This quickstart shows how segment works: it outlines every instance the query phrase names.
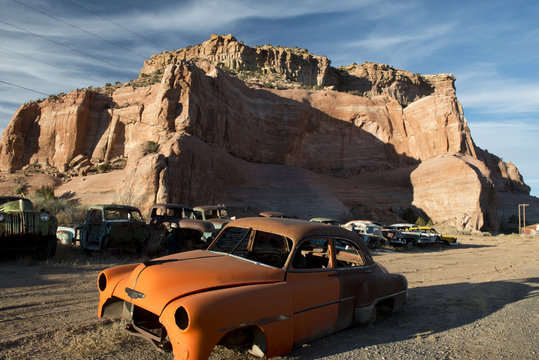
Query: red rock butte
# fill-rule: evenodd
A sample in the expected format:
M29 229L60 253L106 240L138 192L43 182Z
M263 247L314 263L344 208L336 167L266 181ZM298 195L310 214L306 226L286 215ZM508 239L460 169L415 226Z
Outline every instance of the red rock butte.
M421 75L375 63L333 68L326 57L313 55L304 49L266 46L249 47L231 36L212 35L210 39L199 45L155 55L145 62L138 78L126 84L108 85L101 89L76 90L64 95L24 104L16 112L0 139L0 170L14 172L29 166L36 166L55 174L71 174L56 192L75 191L83 174L88 180L99 175L96 195L101 187L114 187L116 199L127 197L145 210L155 203L222 203L235 208L282 211L304 218L319 216L346 217L358 214L390 220L397 219L404 209L413 208L434 221L469 230L497 230L505 207L513 206L513 199L529 198L529 189L515 166L475 146L460 104L455 94L454 78L451 74ZM92 176L91 165L101 164L110 170ZM125 167L115 170L108 165L118 159L126 159ZM74 171L73 158L89 159ZM99 196L91 197L92 188L84 202L94 204Z

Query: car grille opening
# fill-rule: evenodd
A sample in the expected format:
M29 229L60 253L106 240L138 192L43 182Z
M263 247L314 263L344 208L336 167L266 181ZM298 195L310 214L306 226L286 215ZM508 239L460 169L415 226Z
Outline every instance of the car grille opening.
M166 331L162 324L159 321L159 317L156 315L138 306L134 306L133 313L132 322L134 327L140 332L147 336L153 340L160 342L164 341L166 337Z

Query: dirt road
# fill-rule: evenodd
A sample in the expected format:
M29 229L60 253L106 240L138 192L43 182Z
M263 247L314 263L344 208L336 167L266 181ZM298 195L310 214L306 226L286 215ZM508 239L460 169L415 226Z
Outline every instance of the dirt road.
M390 271L404 274L408 278L410 291L404 312L381 318L375 325L348 329L295 349L284 359L539 359L539 238L513 236L479 237L465 236L459 239L461 245L454 247L437 247L394 252L380 251L374 254L375 260ZM101 269L119 263L115 259L104 257L87 257L77 250L61 247L56 259L45 263L35 263L28 259L15 261L0 260L0 324L2 331L0 342L0 359L171 359L170 355L158 353L148 342L128 335L122 330L122 322L98 320L96 316L97 299L96 276ZM212 358L245 358L245 356L220 348Z

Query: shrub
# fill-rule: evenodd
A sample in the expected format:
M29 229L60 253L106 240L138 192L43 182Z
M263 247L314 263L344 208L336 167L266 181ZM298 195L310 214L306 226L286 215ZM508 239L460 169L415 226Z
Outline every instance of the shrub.
M43 185L40 188L35 191L34 195L38 198L45 199L43 200L54 199L55 197L54 190L52 187Z
M404 220L410 223L415 223L418 218L413 209L412 208L408 208L406 209L405 209L401 216Z
M18 196L23 196L24 198L28 192L28 185L26 184L19 184L21 185L17 185L13 190L14 194Z
M110 169L109 164L107 163L101 163L97 165L97 169L99 173L104 173L109 171Z
M83 223L87 212L87 207L78 203L78 201L64 199L53 197L45 198L40 195L35 194L31 199L36 210L45 209L52 215L57 217L59 225L66 225L79 224Z
M157 142L153 141L147 141L144 146L144 154L147 155L151 153L155 153L157 152L159 148L159 144Z

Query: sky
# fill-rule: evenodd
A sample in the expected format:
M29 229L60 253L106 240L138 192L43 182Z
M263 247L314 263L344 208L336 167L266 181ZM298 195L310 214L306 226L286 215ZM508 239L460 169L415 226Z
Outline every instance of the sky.
M527 0L466 0L406 0L294 0L191 0L157 0L153 1L125 0L0 0L0 131L4 130L20 104L79 88L100 87L107 83L125 82L137 77L144 60L154 54L198 44L209 39L212 33L224 35L231 33L234 37L250 46L269 44L304 48L317 55L327 56L334 67L369 61L381 63L420 74L452 73L456 78L456 91L476 145L516 165L535 196L539 196L538 142L539 136L539 2Z

